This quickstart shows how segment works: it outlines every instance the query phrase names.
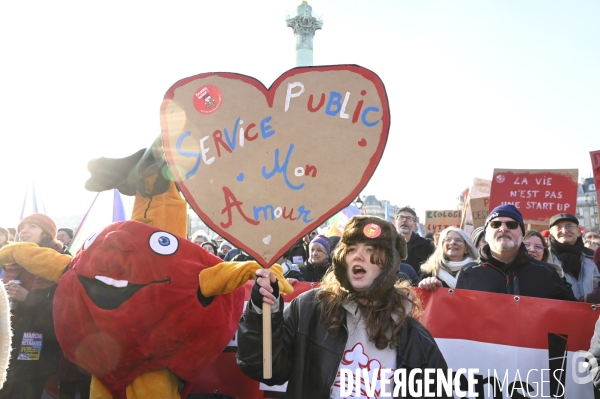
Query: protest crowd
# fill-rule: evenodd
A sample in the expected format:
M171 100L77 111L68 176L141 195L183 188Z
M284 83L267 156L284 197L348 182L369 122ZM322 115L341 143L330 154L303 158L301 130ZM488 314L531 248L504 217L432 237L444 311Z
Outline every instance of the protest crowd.
M355 216L347 223L342 236L326 236L315 229L287 250L278 261L288 283L315 282L321 285L295 299L285 311L274 274L259 270L249 303L239 323L238 364L246 375L269 384L288 382L288 397L340 397L334 391L340 384L340 362L335 351L323 351L314 343L332 331L331 349L341 346L348 350L362 344L364 351L390 369L413 366L413 360L423 367L447 368L444 358L431 335L412 315L418 315L419 304L412 290L416 287L429 291L445 288L471 290L600 304L600 252L597 232L583 232L576 217L565 212L552 216L547 230L526 230L520 211L512 205L501 205L490 211L484 226L473 230L470 236L458 227L448 227L434 236L423 237L416 232L418 221L414 210L407 207L398 210L393 223L374 216ZM3 265L0 273L10 299L13 325L12 353L6 381L0 392L0 398L39 398L53 383L59 398L89 398L91 375L64 357L53 330L53 298L57 284L34 275L17 264ZM71 228L58 228L49 215L33 214L20 221L14 238L7 228L0 228L0 247L12 245L13 241L28 242L68 255L68 245L74 234ZM274 380L267 381L262 378L261 325L261 306L263 302L273 305ZM251 256L222 238L209 239L206 233L198 231L189 240L223 260L237 262L253 260ZM600 357L600 325L596 325L590 352ZM24 341L33 342L32 361L22 361ZM310 354L318 357L319 367L315 367L314 360L306 357ZM427 357L419 359L418 353L426 353ZM590 336L593 331L581 331Z

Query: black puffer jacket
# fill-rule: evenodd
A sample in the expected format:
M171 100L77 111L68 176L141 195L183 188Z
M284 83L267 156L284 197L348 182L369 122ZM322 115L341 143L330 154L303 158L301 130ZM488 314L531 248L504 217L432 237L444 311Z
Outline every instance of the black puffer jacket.
M307 264L299 266L300 272L301 270L302 275L299 279L299 281L312 282L321 282L325 274L329 271L331 267L331 262L324 266L319 266L311 264L307 262Z
M346 345L348 334L346 327L333 337L321 315L316 296L318 289L314 289L299 296L283 311L283 299L280 300L280 310L272 314L272 359L273 379L263 380L262 333L262 315L256 313L250 302L240 321L238 332L238 340L237 362L244 373L254 379L269 385L279 385L288 381L285 399L330 399L330 390L335 380ZM402 344L397 350L397 368L407 368L407 376L412 368L439 368L445 371L448 367L435 341L429 332L415 319L409 316L399 334L398 342Z
M412 232L410 240L407 243L407 258L403 262L411 265L415 270L418 276L420 274L420 267L431 255L435 251L430 241L420 236L416 233Z
M550 299L556 299L576 301L571 289L552 266L545 262L532 259L522 243L518 255L511 262L504 264L493 258L490 252L489 245L486 244L480 251L480 261L468 264L462 270L458 278L456 288L506 294L519 295Z

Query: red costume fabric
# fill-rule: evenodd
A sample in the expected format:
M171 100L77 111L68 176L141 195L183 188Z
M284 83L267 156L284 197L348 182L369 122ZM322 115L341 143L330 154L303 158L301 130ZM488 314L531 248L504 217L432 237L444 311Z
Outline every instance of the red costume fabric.
M127 221L112 224L88 240L73 260L59 283L55 296L54 315L56 334L67 358L92 373L109 389L115 399L125 398L125 387L136 377L146 371L167 368L188 383L181 393L184 398L191 388L191 384L219 355L234 336L243 307L244 289L240 288L228 294L207 298L200 293L198 276L201 270L222 262L222 260L189 241L140 222Z

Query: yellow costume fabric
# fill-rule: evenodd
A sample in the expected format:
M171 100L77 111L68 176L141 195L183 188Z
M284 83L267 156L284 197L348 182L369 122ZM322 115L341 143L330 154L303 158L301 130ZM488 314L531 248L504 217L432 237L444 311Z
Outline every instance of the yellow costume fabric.
M25 268L31 273L50 281L58 282L65 268L71 262L72 257L68 255L59 253L52 249L41 247L34 243L24 242L18 242L3 247L0 251L0 264L3 265L15 263Z
M239 287L243 286L247 281L255 278L255 272L262 268L257 262L223 262L200 272L199 282L202 293L206 296L211 296L228 293ZM274 273L277 278L280 292L288 294L293 292L293 288L283 276L281 266L275 264L269 269Z

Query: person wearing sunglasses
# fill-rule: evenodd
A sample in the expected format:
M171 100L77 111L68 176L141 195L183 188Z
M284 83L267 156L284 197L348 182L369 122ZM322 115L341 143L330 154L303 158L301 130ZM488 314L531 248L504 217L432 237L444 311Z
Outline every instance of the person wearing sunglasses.
M415 211L411 208L405 207L397 211L394 224L398 233L402 234L404 236L407 243L408 255L404 263L411 265L415 270L418 276L420 273L420 267L429 257L433 253L434 249L431 244L427 239L422 237L414 231L417 224L417 219Z
M576 300L571 290L553 267L547 263L533 258L529 254L523 242L525 230L522 214L514 205L506 204L495 207L489 214L484 226L486 244L481 248L479 260L464 267L458 276L456 288L551 299Z
M584 300L586 295L595 290L594 277L600 278L600 273L593 261L593 251L585 247L583 241L578 219L573 215L565 213L554 215L550 220L550 248L551 256L550 261L560 266L564 273L566 281L570 284L576 298Z

